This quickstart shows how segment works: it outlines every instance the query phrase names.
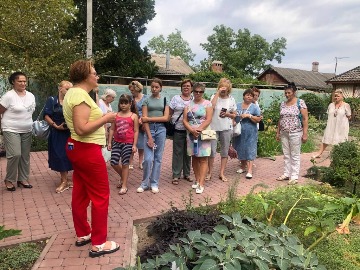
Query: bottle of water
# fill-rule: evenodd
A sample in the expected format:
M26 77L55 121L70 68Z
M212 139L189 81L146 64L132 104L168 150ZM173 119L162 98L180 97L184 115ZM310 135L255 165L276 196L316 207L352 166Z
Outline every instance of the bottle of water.
M198 155L198 149L199 151L198 144L198 139L194 139L193 143L194 149L194 155Z

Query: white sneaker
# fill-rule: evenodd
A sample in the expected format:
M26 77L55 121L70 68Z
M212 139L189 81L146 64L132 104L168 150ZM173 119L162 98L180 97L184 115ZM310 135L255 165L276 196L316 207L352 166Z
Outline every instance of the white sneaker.
M144 190L142 187L140 187L137 189L137 193L141 193L145 191Z
M196 187L196 194L199 194L203 193L204 189L205 188L199 185L197 189Z
M197 189L199 185L196 181L195 184L192 185L193 190L194 189Z
M290 179L288 183L288 185L294 185L298 183L298 180L296 179Z
M240 174L245 173L245 170L244 170L241 168L236 171L236 172Z
M156 187L152 187L151 189L152 193L157 194L155 193L159 193L159 189Z
M246 175L246 179L252 179L252 174L251 173L247 173Z

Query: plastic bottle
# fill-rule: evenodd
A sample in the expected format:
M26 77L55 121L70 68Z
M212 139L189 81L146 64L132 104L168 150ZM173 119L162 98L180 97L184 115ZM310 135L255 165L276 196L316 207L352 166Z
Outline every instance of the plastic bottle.
M198 139L194 139L193 143L194 149L194 155L198 155L198 149L199 151L198 144Z

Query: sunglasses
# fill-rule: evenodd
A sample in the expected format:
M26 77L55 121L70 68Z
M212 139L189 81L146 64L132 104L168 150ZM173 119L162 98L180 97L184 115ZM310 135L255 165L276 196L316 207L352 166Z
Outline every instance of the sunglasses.
M193 92L196 94L203 94L205 92L203 91L198 91L194 90Z

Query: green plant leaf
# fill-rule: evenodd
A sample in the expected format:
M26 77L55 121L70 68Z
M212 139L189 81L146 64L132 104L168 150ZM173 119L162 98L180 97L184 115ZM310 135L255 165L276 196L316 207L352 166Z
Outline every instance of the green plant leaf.
M256 259L254 257L254 261L257 266L259 269L260 270L269 270L269 268L267 264L268 263L263 262L262 260Z
M193 242L197 239L200 239L201 235L201 234L200 230L195 230L197 231L191 231L188 233L188 237L192 243Z
M230 223L232 223L232 218L230 216L226 215L220 215L220 217L221 217L225 220Z
M228 262L224 264L222 269L225 270L241 270L241 266L240 264L240 268L235 268L231 262Z
M200 270L220 270L220 269L215 260L211 259L208 259L204 261L201 265L199 269Z
M277 257L276 260L277 264L281 270L286 270L290 268L290 261L282 258Z
M307 227L304 232L304 236L307 236L314 232L316 232L318 228L318 226L314 225Z
M228 228L226 227L228 226L222 225L217 225L214 229L214 231L218 232L219 234L229 236L230 234L230 232Z

